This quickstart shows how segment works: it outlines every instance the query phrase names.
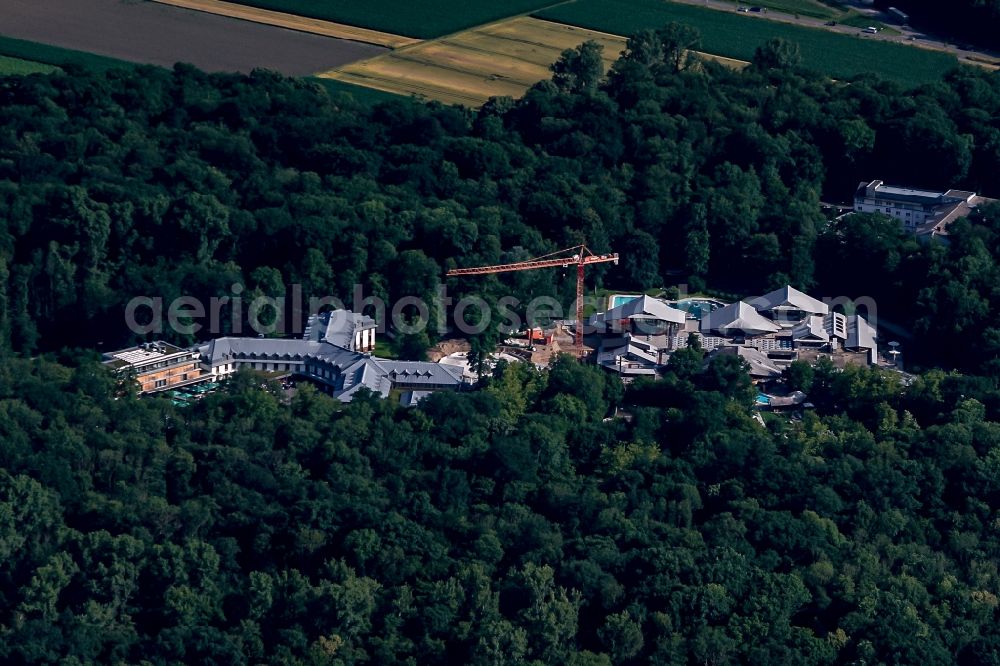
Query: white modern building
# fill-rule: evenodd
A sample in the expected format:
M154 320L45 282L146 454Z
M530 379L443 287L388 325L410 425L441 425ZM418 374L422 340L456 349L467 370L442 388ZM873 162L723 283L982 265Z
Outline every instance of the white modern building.
M860 182L854 196L854 211L862 213L879 213L891 216L899 220L904 229L924 239L935 238L942 239L947 236L947 227L957 219L967 216L979 206L992 200L978 195L974 192L952 189L944 191L935 191L886 185L882 180L874 180L868 183Z
M746 361L754 378L762 380L778 376L789 363L800 358L816 358L818 354L834 354L852 358L851 363L877 363L877 332L862 315L832 312L828 304L790 286L785 286L760 296L746 299L692 315L657 299L645 296L592 316L588 322L599 338L595 345L598 365L625 376L657 375L675 351L686 347L692 334L704 350L710 353L738 355Z
M685 329L688 320L686 312L670 306L664 301L644 295L628 301L605 312L592 315L588 321L588 327L600 337L597 353L597 364L613 369L623 375L655 375L657 368L665 364L679 334Z

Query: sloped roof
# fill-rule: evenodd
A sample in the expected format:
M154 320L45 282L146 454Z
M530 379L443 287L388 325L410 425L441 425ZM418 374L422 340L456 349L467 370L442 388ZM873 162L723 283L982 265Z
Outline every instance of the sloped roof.
M768 405L772 408L788 407L800 405L807 401L807 395L800 391L795 391L786 396L769 396L770 401Z
M830 335L826 328L823 316L813 315L804 320L792 330L792 335L793 339L797 340L808 337L814 337L823 341L829 341Z
M747 301L759 311L769 311L783 308L801 310L812 314L825 315L830 311L828 305L790 286L790 284L768 293Z
M870 324L861 315L851 315L847 317L848 323L848 334L845 346L850 349L876 349L876 345L877 333L875 328Z
M609 322L626 319L651 319L680 324L685 324L687 314L683 311L672 307L659 299L645 295L624 303L603 313L598 313L592 317L592 323Z
M456 366L438 363L415 361L402 361L386 359L372 359L385 374L394 381L404 382L408 384L456 384L462 381L462 369Z
M319 356L325 352L329 355L340 353L353 355L353 353L339 348L324 349L324 343L290 339L235 337L224 337L215 339L202 346L198 350L203 359L213 364L234 358L249 358L254 357L279 359L312 356Z
M780 376L782 372L767 356L756 348L743 346L727 346L719 348L710 354L710 359L714 358L720 355L735 355L745 360L749 367L749 374L753 377L768 378Z
M333 366L340 371L334 387L334 397L348 403L360 388L365 387L384 397L388 396L393 385L398 382L413 385L457 386L462 383L462 368L431 362L403 361L376 358L340 347L325 341L227 337L213 340L198 349L204 362L214 365L233 359L259 359L263 362L281 362L285 359L314 359Z
M311 316L308 321L304 335L304 339L316 342L323 341L347 349L354 350L354 339L357 331L375 328L376 322L369 316L343 309L339 309Z
M416 405L433 392L427 391L413 390L403 392L400 397L400 404L405 407L411 407Z
M781 330L778 325L764 317L753 307L747 303L740 301L725 306L707 314L701 319L700 326L702 332L717 331L724 335L736 333L743 333L749 335L757 335Z

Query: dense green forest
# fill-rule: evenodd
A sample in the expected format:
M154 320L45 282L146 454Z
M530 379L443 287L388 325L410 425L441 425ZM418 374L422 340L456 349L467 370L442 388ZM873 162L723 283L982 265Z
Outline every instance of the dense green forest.
M203 74L187 67L0 78L0 642L1 663L560 664L995 664L999 663L1000 344L1000 207L954 226L950 245L922 245L880 215L829 225L818 202L849 199L859 179L973 189L1000 196L1000 75L960 68L940 83L909 91L873 78L833 82L798 67L794 46L770 43L742 73L687 59L682 53L698 36L672 25L637 37L605 80L591 45L571 53L522 100L496 99L478 111L401 101L363 106L309 82L258 72L248 77ZM526 258L581 241L623 254L621 265L588 274L605 285L642 288L682 281L748 293L787 281L825 295L874 296L883 316L913 329L927 364L963 367L974 375L931 369L907 385L875 369L795 365L789 376L817 407L796 419L770 414L764 427L750 416L755 390L735 356L706 364L696 345L674 354L664 378L623 387L615 376L562 357L545 373L529 365L503 365L475 392L433 394L413 410L363 394L344 406L304 386L291 400L247 371L196 404L180 409L164 398L137 398L86 354L37 352L124 343L122 307L131 296L228 295L234 282L273 296L298 282L308 295L349 296L354 282L385 298L431 295L448 267ZM565 295L568 279L542 272L451 285L455 294Z
M835 83L799 67L795 45L770 43L743 72L685 58L681 49L699 41L692 30L673 25L633 37L628 54L602 79L597 56L589 46L564 59L553 81L539 83L522 100L496 99L478 111L407 101L362 106L309 82L257 71L249 77L205 74L187 67L0 78L0 346L22 353L72 346L109 348L126 342L122 311L130 297L227 296L234 282L273 296L298 283L310 295L349 297L355 282L382 298L433 295L447 267L525 259L585 240L596 252L621 252L621 266L591 271L589 279L615 288L650 288L682 281L747 295L787 281L822 295L882 295L880 314L939 338L962 333L970 344L946 346L933 362L976 368L994 356L996 306L996 213L950 249L918 246L883 220L843 229L828 225L818 202L849 200L858 181L875 178L916 186L965 188L1000 195L1000 75L971 68L956 69L941 82L909 91L871 76ZM556 271L451 283L453 295L475 289L487 297L557 295L569 303L571 285ZM843 257L879 253L875 259L844 272ZM901 285L919 298L895 298L888 285Z
M304 389L287 405L246 372L197 405L177 411L166 399L111 399L113 379L90 363L72 370L41 360L6 359L0 366L0 654L3 663L562 664L658 663L685 664L996 664L1000 479L1000 395L993 384L934 371L903 391L894 378L864 367L836 373L827 365L799 375L819 408L799 422L776 418L766 430L749 417L753 389L734 356L703 367L697 349L676 354L665 379L623 390L616 377L564 357L547 373L526 365L506 366L478 393L437 393L414 410L364 395L346 406Z

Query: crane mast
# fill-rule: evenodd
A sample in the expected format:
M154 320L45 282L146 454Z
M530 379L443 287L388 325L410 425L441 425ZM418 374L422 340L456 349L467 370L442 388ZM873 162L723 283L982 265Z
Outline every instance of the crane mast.
M587 265L610 262L617 265L619 256L617 253L596 255L582 244L523 262L486 266L454 269L447 272L447 276L479 275L551 268L566 268L575 265L577 269L576 300L576 319L575 344L578 354L582 353L583 345L583 312L584 270ZM532 331L529 327L529 345Z

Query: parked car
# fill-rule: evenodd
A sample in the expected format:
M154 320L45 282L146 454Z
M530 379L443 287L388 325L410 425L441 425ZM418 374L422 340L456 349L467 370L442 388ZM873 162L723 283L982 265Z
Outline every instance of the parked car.
M744 6L738 6L737 9L738 12L748 12L749 10L749 8Z
M865 34L866 33L871 34L877 34L879 30L877 27L871 26L869 26L864 29Z
M766 13L767 9L762 7L757 6L753 6L749 8L750 13L751 12L760 13Z

